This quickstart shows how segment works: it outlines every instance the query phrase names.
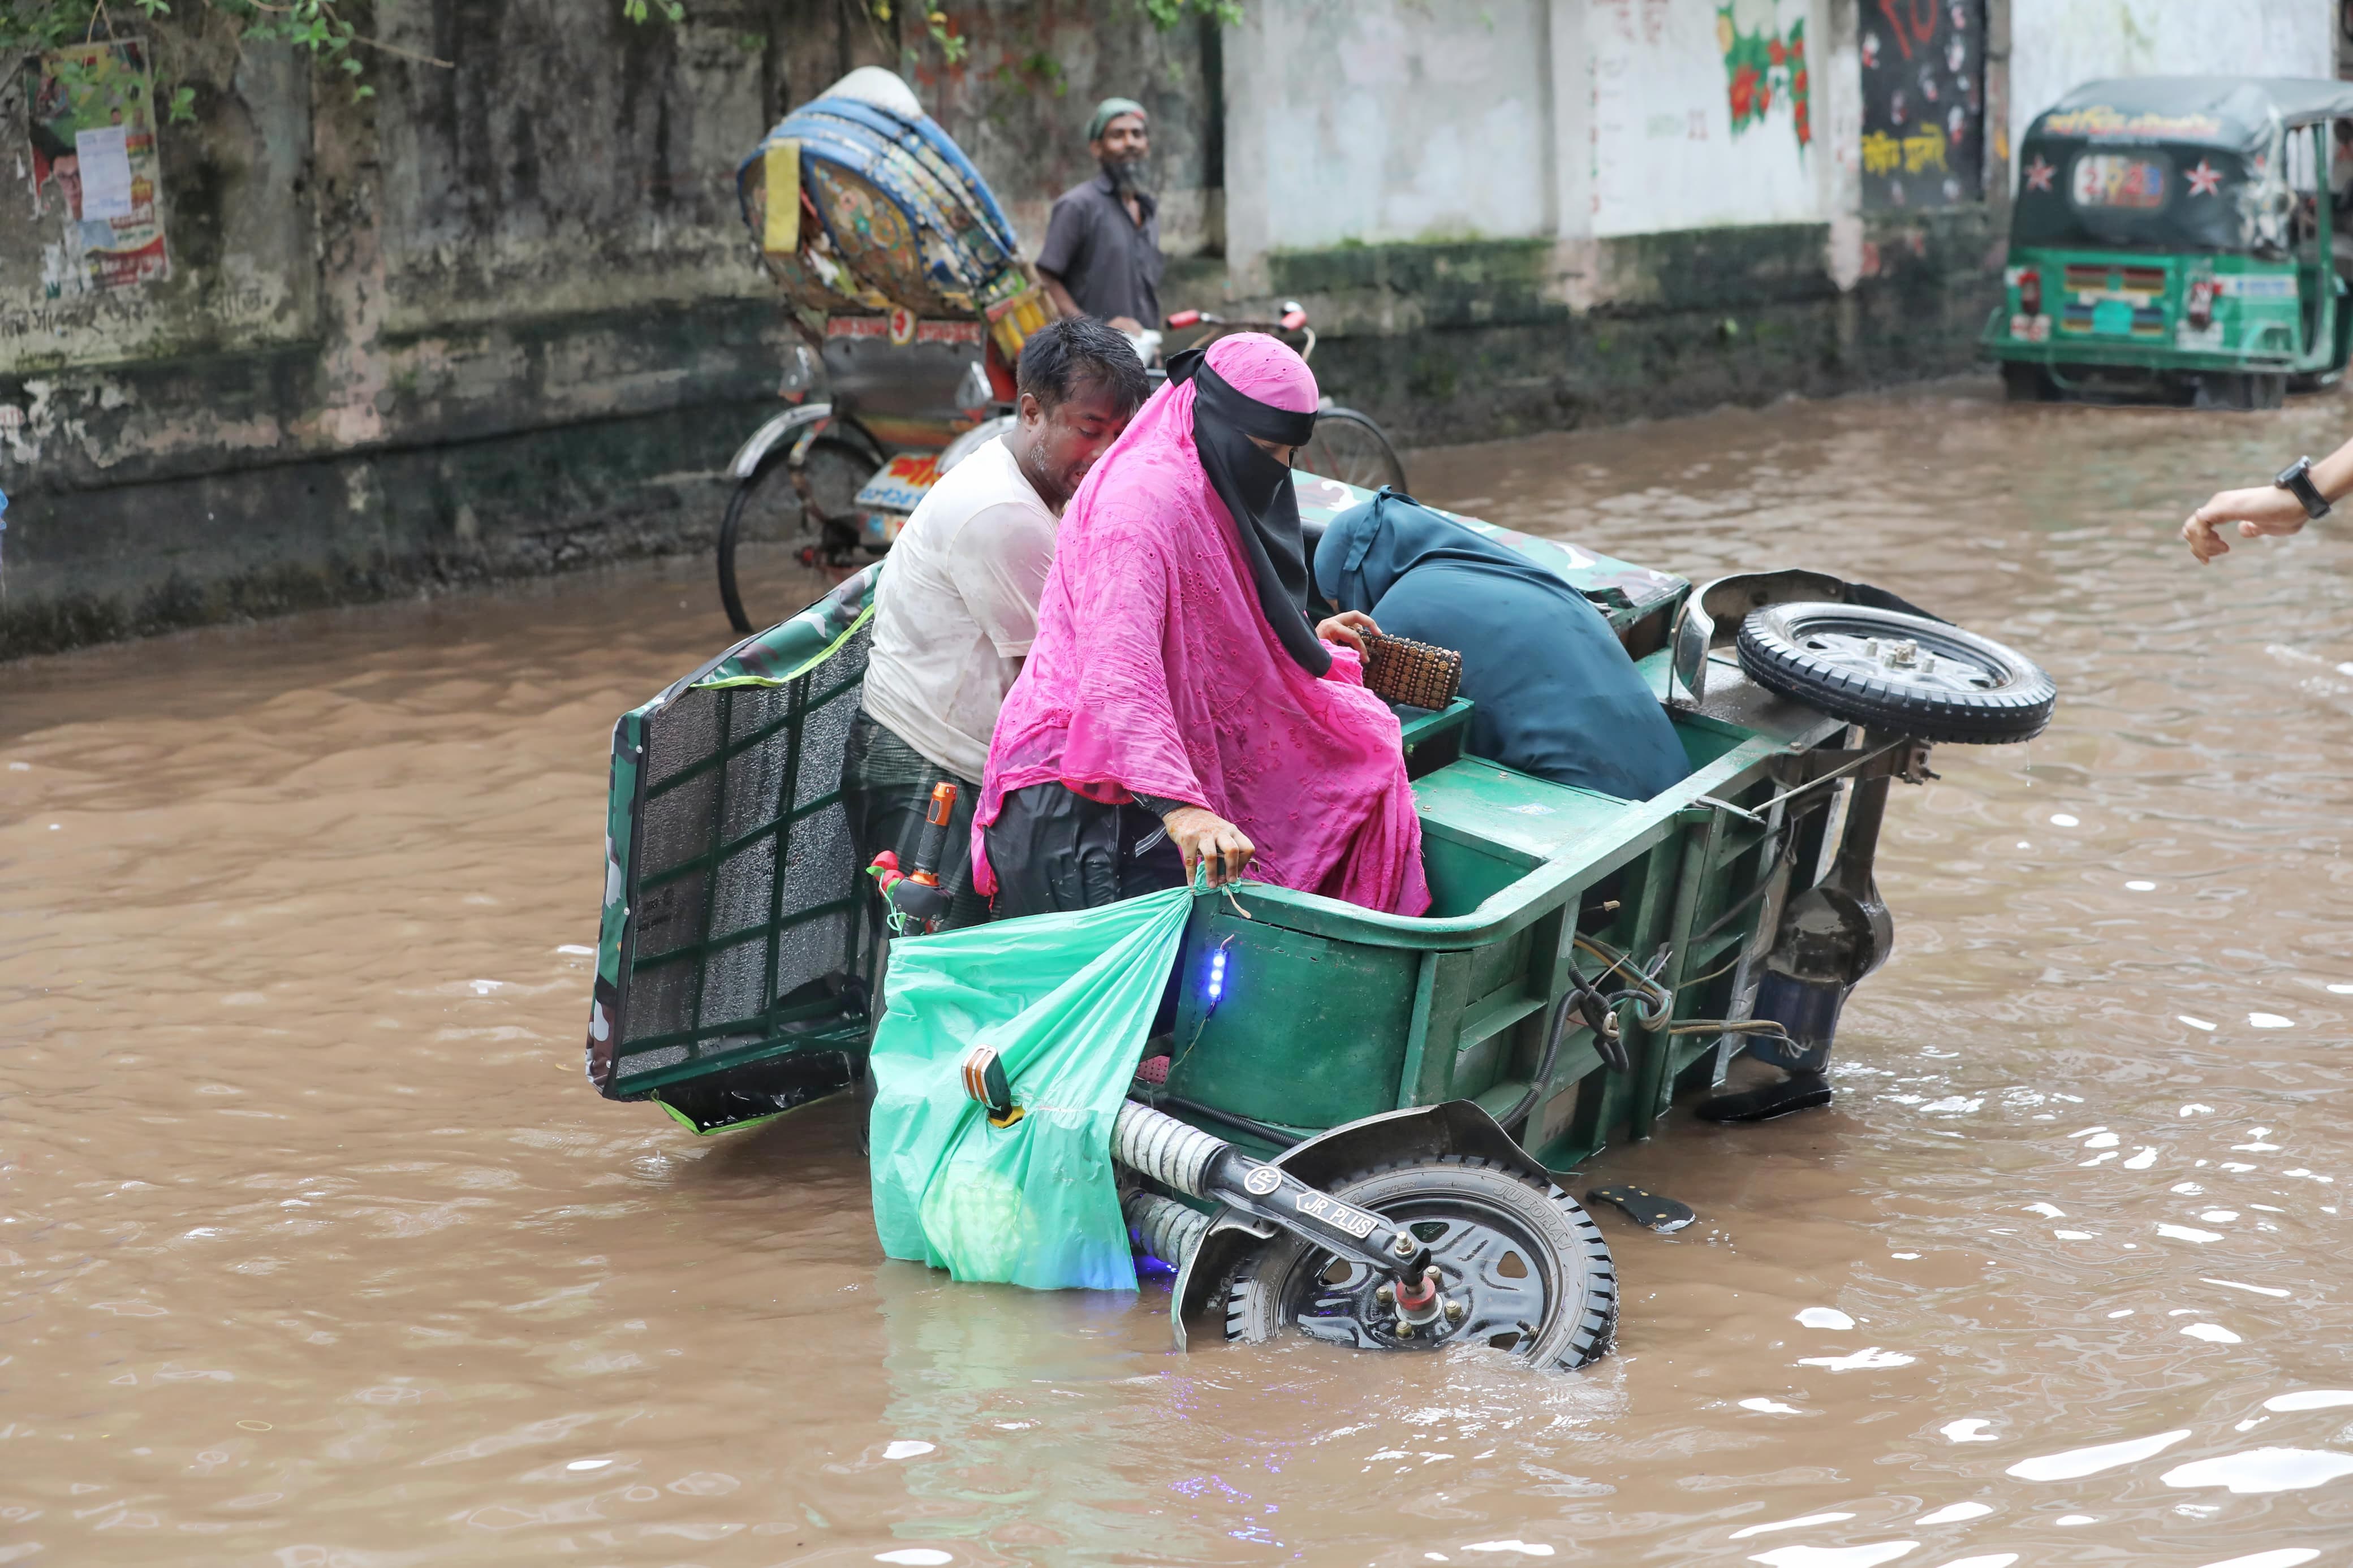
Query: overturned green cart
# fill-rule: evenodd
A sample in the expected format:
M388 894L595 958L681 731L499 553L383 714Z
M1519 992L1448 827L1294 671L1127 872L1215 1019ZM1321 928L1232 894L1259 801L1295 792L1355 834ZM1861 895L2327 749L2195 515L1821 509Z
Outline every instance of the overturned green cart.
M1677 1095L1707 1091L1744 1049L1789 1069L1820 1070L1846 994L1886 956L1892 931L1871 868L1891 784L1923 780L1933 743L2025 740L2049 720L2052 686L2031 662L1874 589L1804 570L1739 574L1705 584L1472 521L1559 574L1604 612L1670 710L1692 771L1651 801L1623 801L1543 781L1462 752L1469 703L1400 713L1433 907L1411 919L1265 885L1196 900L1187 933L1174 1037L1185 1047L1138 1077L1113 1145L1138 1246L1178 1271L1171 1303L1180 1342L1206 1320L1240 1340L1295 1331L1367 1349L1427 1348L1474 1340L1546 1364L1576 1365L1607 1350L1617 1315L1614 1269L1598 1228L1556 1182L1602 1147L1647 1137ZM607 1098L651 1100L701 1133L765 1120L855 1087L872 1026L886 927L856 856L839 794L841 758L864 668L874 588L887 559L622 716L615 730L605 899L586 1070ZM1310 537L1365 492L1302 474L1299 499Z

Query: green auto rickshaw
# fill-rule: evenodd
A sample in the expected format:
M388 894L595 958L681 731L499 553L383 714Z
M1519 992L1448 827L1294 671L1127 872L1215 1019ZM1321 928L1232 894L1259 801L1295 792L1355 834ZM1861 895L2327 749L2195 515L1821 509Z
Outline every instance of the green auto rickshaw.
M1615 1268L1603 1234L1560 1183L1599 1149L1651 1136L1677 1095L1708 1095L1737 1053L1795 1069L1826 1063L1845 997L1891 951L1894 926L1872 870L1893 784L1926 781L1930 744L2023 742L2049 721L2056 688L2030 660L1874 588L1810 569L1748 572L1704 583L1462 518L1557 574L1601 611L1670 714L1691 771L1655 798L1624 801L1523 773L1469 751L1471 699L1422 689L1438 706L1396 704L1433 904L1411 918L1264 883L1195 898L1178 959L1173 1029L1134 1045L1136 1071L1104 1151L1137 1251L1175 1272L1167 1300L1179 1345L1188 1321L1247 1342L1293 1332L1355 1348L1419 1351L1481 1343L1540 1365L1575 1367L1606 1352L1619 1310ZM699 1134L774 1119L860 1084L876 1017L896 1001L885 979L886 920L916 877L877 885L854 848L842 789L844 751L861 693L885 556L799 614L731 647L621 718L614 730L602 923L586 1059L589 1081L608 1099L652 1103ZM1031 1089L976 1024L958 1072L991 1130L1016 1126ZM1335 479L1293 473L1309 557L1330 520L1375 498ZM1660 1231L1691 1223L1692 1210L1639 1187L1587 1191ZM888 950L934 939L904 927Z
M2353 118L2353 83L2319 79L2179 77L2094 81L2077 89L2035 120L2017 151L2017 187L2001 304L1989 320L1981 342L2000 363L2008 396L2029 401L2084 395L2161 395L2201 406L2275 408L2287 392L2331 384L2344 374L2353 327L2332 241L2353 216L2338 214L2330 179L2330 121Z

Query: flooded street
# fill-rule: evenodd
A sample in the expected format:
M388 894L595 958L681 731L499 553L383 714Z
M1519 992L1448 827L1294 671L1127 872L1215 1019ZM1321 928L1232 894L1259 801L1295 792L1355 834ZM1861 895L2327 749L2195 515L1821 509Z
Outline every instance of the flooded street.
M2345 1088L2353 1022L2353 525L2337 519L2198 570L2173 532L2196 500L2339 442L2353 404L2327 396L2261 416L2002 406L1987 379L1879 398L1800 405L1409 456L1423 499L1693 576L1802 563L1883 586L2037 656L2061 685L2057 722L2026 746L1937 752L1941 782L1894 795L1879 864L1898 950L1847 1009L1829 1110L1744 1128L1670 1116L1656 1141L1601 1157L1573 1185L1635 1179L1694 1205L1701 1222L1667 1237L1603 1216L1627 1290L1617 1355L1578 1376L1535 1375L1477 1355L1359 1357L1311 1344L1169 1352L1164 1301L965 1286L878 1254L849 1105L828 1103L748 1132L699 1140L652 1108L601 1101L581 1078L611 721L729 641L703 561L634 568L486 596L320 615L0 668L0 1564L700 1564L1767 1563L1773 1568L2353 1563L2353 1138Z

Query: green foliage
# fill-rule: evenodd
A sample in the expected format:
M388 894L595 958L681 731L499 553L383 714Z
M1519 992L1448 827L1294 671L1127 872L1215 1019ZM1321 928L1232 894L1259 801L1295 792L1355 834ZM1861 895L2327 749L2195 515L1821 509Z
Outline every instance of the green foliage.
M1144 13L1156 29L1163 31L1173 29L1189 15L1206 16L1223 26L1237 26L1243 21L1243 9L1240 0L1137 0Z
M925 31L934 45L939 47L945 62L952 65L960 63L969 51L967 42L954 31L944 12L928 6L923 14ZM871 14L878 23L891 22L892 13L891 0L871 0Z
M1002 86L1012 88L1024 84L1044 89L1057 98L1064 97L1068 89L1067 73L1060 61L1050 54L1040 51L1018 61L1008 60L1000 63L994 75Z

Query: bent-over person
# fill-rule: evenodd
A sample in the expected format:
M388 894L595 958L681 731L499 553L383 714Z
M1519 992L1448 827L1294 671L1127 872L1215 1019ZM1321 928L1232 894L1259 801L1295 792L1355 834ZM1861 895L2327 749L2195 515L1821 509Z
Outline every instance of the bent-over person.
M1039 598L1054 553L1060 512L1093 464L1127 425L1147 390L1144 368L1126 340L1100 322L1074 318L1050 323L1029 339L1018 360L1016 428L974 451L930 489L896 539L882 572L861 701L846 749L842 785L859 864L889 848L911 867L934 784L949 781L959 791L939 881L954 897L944 926L973 924L986 918L987 903L972 890L969 862L970 825L998 710L1036 637Z

